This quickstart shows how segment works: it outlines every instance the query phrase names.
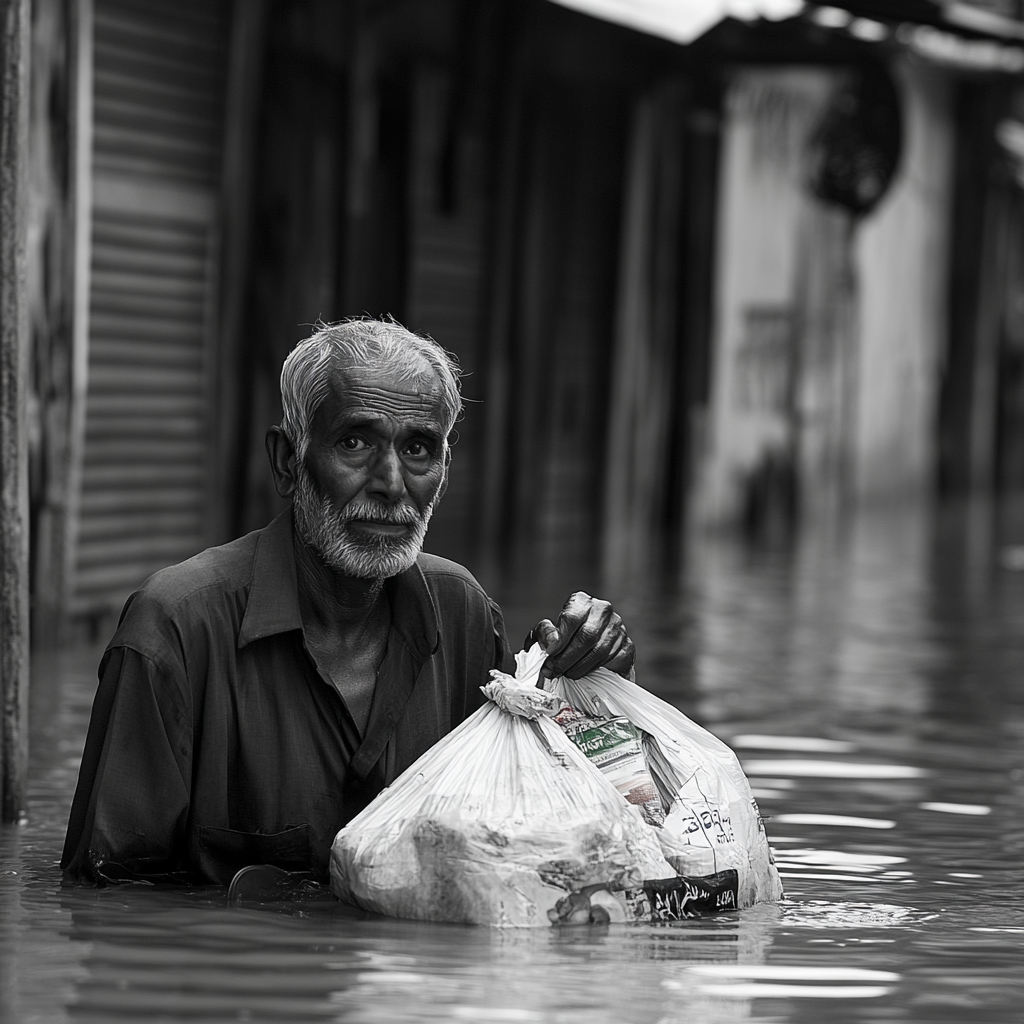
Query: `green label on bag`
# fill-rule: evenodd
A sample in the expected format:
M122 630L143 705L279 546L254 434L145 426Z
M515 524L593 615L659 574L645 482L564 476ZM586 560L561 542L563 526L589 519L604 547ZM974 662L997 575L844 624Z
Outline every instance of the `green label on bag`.
M631 748L635 747L639 751L639 736L634 726L625 718L615 718L570 736L576 744L588 757L595 758L602 754L612 752L620 753L617 748L625 746Z
M630 803L643 806L656 799L656 790L645 761L639 732L628 719L620 717L606 721L571 735L573 741L589 759Z

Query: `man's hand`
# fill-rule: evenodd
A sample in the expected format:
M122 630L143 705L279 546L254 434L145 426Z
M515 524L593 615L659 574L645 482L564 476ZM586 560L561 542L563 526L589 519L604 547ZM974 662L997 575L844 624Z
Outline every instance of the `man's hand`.
M608 602L594 598L583 592L576 592L570 596L557 620L557 625L548 619L542 619L527 637L523 647L528 648L535 642L539 642L548 655L541 670L542 678L562 676L577 679L601 666L624 676L630 677L635 657L635 648L620 617Z

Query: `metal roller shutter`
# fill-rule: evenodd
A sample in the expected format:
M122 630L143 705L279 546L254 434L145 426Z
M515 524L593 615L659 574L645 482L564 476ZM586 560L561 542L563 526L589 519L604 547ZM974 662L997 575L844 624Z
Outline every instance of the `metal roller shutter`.
M207 0L95 0L93 196L88 388L73 610L95 613L116 607L147 575L200 550L207 539L211 421L210 371L227 58L228 5Z

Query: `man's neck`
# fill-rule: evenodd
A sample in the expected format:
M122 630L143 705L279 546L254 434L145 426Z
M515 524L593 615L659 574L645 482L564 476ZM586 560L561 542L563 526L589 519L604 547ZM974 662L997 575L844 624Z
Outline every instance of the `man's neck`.
M334 686L341 696L360 735L365 735L370 716L379 668L386 653L390 619L390 609L384 590L384 579L370 580L347 576L326 566L320 557L295 534L294 539L299 601L305 644L322 678Z
M296 534L294 541L300 609L304 625L311 626L319 631L340 636L359 634L378 617L383 598L384 580L353 577L332 569Z

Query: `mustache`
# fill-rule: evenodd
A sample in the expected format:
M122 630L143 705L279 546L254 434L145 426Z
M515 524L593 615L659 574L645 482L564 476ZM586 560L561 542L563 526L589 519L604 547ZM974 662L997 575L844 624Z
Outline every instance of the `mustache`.
M422 521L423 517L419 510L406 504L390 506L374 502L350 503L336 513L339 520L349 522L356 520L391 525L415 526Z

